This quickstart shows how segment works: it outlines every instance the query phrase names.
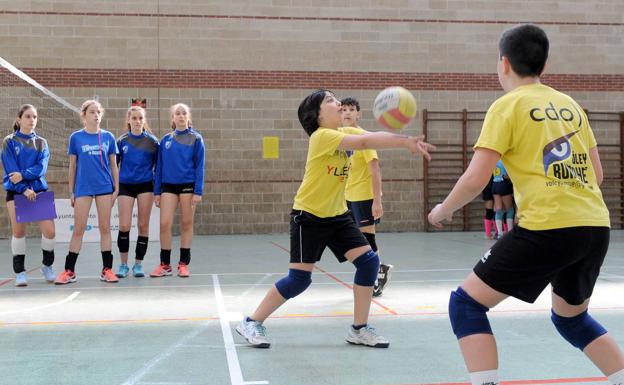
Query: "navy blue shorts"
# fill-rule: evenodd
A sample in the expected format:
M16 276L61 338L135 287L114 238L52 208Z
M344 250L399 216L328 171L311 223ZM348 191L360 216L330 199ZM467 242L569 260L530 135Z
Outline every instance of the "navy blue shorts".
M347 205L350 211L352 217L357 226L361 228L362 227L378 224L380 221L379 219L375 220L373 216L372 209L373 200L371 198L370 200L358 201L347 201Z
M554 292L571 305L580 305L591 296L609 245L610 231L609 227L574 227L548 230L534 231L517 226L495 243L474 267L474 273L489 286L498 291L532 304L546 287L551 284Z
M119 196L128 196L134 198L143 193L153 193L153 181L135 184L119 183Z
M508 195L513 195L513 185L511 181L506 179L500 182L494 182L492 186L492 194L497 195L505 196Z
M325 248L328 246L340 263L346 261L345 253L352 249L363 246L369 246L368 242L356 225L348 212L334 217L321 218L301 210L293 210L290 215L290 263L315 263L320 260Z

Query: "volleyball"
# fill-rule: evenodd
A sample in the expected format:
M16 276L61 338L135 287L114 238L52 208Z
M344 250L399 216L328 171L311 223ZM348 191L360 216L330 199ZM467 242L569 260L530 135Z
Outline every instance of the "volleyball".
M387 88L381 91L376 97L373 104L373 113L376 121L382 126L391 130L399 130L406 126L415 116L417 112L416 105L416 101L413 95L406 88L396 86Z

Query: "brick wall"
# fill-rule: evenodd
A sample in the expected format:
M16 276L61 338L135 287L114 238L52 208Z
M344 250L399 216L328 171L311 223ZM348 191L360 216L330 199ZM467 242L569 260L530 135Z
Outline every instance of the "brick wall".
M570 93L590 110L624 111L624 22L624 3L615 1L498 1L508 12L502 15L490 1L439 1L375 0L356 2L315 1L283 0L231 1L222 5L170 0L134 2L69 0L63 1L0 1L0 40L3 57L74 105L97 94L107 111L103 126L120 135L130 97L148 98L148 121L160 137L168 130L168 106L181 101L191 105L194 123L206 140L206 194L196 216L196 234L285 232L292 199L302 177L308 139L297 122L296 109L301 99L312 89L322 86L334 89L338 95L359 97L364 110L363 128L375 128L370 107L378 90L388 85L402 85L414 92L421 110L484 110L501 94L495 73L496 43L501 32L521 19L538 21L551 37L552 49L545 82ZM385 215L381 229L387 231L422 231L422 162L399 150L381 150ZM280 137L280 159L263 161L261 146L264 135ZM48 179L61 196L66 193L66 169L51 169ZM17 102L15 84L0 84L2 99ZM5 208L0 205L0 237L10 234ZM451 128L432 133L438 140L459 135ZM420 133L420 115L406 133ZM58 145L52 156L65 156L66 149ZM60 134L41 127L43 137ZM13 118L2 116L3 123Z

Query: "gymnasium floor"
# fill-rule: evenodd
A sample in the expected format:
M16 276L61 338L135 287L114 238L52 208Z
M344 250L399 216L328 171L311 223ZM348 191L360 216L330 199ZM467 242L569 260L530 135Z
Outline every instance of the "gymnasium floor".
M9 240L0 240L4 262L0 266L0 383L9 385L28 384L221 385L352 385L463 384L469 380L446 314L448 296L493 241L485 241L480 233L404 233L378 235L383 260L396 266L390 287L372 305L371 324L392 342L389 349L375 349L348 345L343 339L351 319L353 266L339 263L327 252L315 271L311 288L285 305L265 323L273 346L265 350L249 348L233 329L243 314L251 313L272 283L286 272L288 239L286 234L254 236L199 236L194 239L190 278L127 278L116 284L101 283L98 278L101 261L98 244L85 244L77 265L78 283L60 287L45 283L37 269L41 259L39 250L27 256L29 287L13 287ZM501 360L499 373L504 384L602 384L607 382L580 352L559 338L549 320L549 294L547 290L533 306L511 299L489 313L498 341ZM593 313L615 336L624 347L624 231L614 231L608 256L592 300ZM157 263L158 243L151 243L145 263L148 272ZM58 244L55 270L62 269L68 244ZM38 250L38 240L28 239L28 250Z

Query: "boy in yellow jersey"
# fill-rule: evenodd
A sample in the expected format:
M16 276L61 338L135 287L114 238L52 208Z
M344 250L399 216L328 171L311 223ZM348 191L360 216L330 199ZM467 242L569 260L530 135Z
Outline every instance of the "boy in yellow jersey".
M345 190L345 197L347 201L347 205L356 224L369 243L373 251L379 253L376 241L376 226L383 214L381 173L378 156L376 150L369 149L351 152L351 167ZM342 112L342 125L346 127L355 127L359 128L358 121L361 116L359 102L354 98L348 97L341 100ZM393 265L381 263L373 291L373 297L381 296L385 287L389 281Z
M367 324L372 297L373 287L379 267L379 258L353 221L347 209L344 192L349 170L348 150L358 150L370 148L406 148L414 154L418 153L429 159L428 151L434 148L419 137L411 137L383 132L368 133L361 129L351 127L341 128L341 105L332 92L320 88L301 101L298 111L299 122L310 137L304 176L295 198L290 223L290 259L288 275L277 282L268 292L251 317L245 317L235 330L253 346L267 349L270 345L262 322L289 299L301 294L311 283L311 273L316 262L320 260L325 248L329 247L340 262L349 261L356 267L353 289L354 297L354 320L347 333L346 342L380 348L387 348L390 343Z
M497 68L499 81L506 94L494 102L487 112L471 163L445 200L429 213L429 223L438 227L456 211L471 201L488 182L490 173L499 159L503 161L513 183L520 223L489 249L457 290L452 292L449 304L449 316L473 384L498 385L498 361L496 343L485 312L510 296L532 304L547 285L552 285L552 322L563 338L582 351L607 376L612 384L624 384L624 356L611 335L587 313L589 301L609 244L610 217L600 190L603 174L596 141L583 109L570 97L539 82L548 56L549 41L544 31L535 25L523 24L507 30L501 35Z

